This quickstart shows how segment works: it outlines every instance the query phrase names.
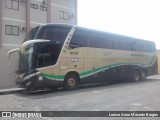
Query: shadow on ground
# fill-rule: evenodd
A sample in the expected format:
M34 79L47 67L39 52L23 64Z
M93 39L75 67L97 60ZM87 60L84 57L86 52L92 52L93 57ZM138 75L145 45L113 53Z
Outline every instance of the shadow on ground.
M21 93L16 93L15 95L19 96L20 97L25 97L29 98L31 97L32 99L36 99L44 97L44 95L46 95L45 97L63 96L74 94L81 93L83 93L91 91L107 89L110 89L118 87L119 88L127 86L132 86L149 83L150 82L156 82L160 80L157 79L148 79L144 81L134 82L126 81L122 80L114 81L106 83L100 84L98 84L94 83L96 84L80 85L77 89L70 91L66 91L62 88L56 89L57 90L46 89L34 91L29 91L31 92L26 91Z

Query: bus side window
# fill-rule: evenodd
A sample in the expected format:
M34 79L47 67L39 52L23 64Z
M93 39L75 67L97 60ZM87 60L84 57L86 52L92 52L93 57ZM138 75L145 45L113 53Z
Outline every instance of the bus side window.
M136 41L135 44L135 51L143 52L147 51L145 49L145 45L143 41Z
M107 48L107 38L106 34L98 33L94 33L93 31L92 36L92 47L99 48Z
M124 45L124 50L128 50L131 51L132 49L132 40L130 39L126 39L123 41L125 46Z
M149 52L153 52L157 49L155 49L156 47L154 43L152 42L146 42L146 46L145 44L146 48L146 51Z
M52 58L50 57L52 57L51 53L39 53L37 56L37 63L36 67L39 68L39 67L43 67L47 66L52 65L51 60L52 62Z
M118 36L112 35L114 36L110 35L108 39L109 49L125 50L130 51L132 50L132 44L133 40L131 39L129 39L125 37Z
M71 40L71 42L69 46L70 49L72 49L80 47L91 47L91 43L90 32L86 30L77 29L74 34Z
M49 43L40 43L36 46L37 48L35 54L36 58L35 56L35 62L36 68L44 67L48 66L53 65L57 62L58 56L57 54L59 54L59 49L58 51L57 45L53 45Z
M109 36L108 42L109 44L109 49L118 49L119 51L120 47L119 41L120 43L120 41L118 37L116 36Z

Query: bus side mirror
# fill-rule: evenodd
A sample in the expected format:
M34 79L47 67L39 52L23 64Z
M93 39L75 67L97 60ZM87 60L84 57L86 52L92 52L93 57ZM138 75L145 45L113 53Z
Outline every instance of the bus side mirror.
M16 48L18 49L13 49L8 52L7 54L7 58L10 59L10 55L15 52L20 51L20 48Z

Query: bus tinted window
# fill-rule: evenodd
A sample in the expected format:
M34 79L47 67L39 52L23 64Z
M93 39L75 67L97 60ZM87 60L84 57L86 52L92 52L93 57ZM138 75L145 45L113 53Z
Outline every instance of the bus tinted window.
M131 46L133 41L130 39L125 39L124 42L124 47L125 45L124 50L130 50L128 51L132 50L132 46Z
M154 43L152 42L148 42L147 46L148 52L152 52L156 50L156 47Z
M92 47L99 48L107 48L107 39L106 34L99 33L93 32L92 35Z
M24 42L28 40L33 40L34 39L37 32L39 28L39 26L38 26L34 28L33 28L29 31L25 37Z
M118 36L109 36L108 43L109 43L109 47L110 49L114 49L123 50L124 48L124 43L123 39L122 39Z
M36 35L36 39L44 39L48 40L55 41L58 43L59 43L63 44L65 39L66 39L67 36L71 28L69 27L57 26L59 27L55 26L45 26L41 28L40 29L40 30L37 36Z
M82 29L77 29L74 33L74 34L71 40L70 46L69 46L71 49L81 47L91 47L91 43L90 32L86 30Z
M142 41L136 41L135 44L135 51L145 52L144 45Z
M109 48L111 49L124 50L130 50L128 51L132 50L132 46L131 45L133 41L129 38L120 36L116 35L118 36L114 35L110 35L108 39Z
M154 44L154 43L147 41L136 41L135 44L135 51L146 52L151 52L155 51L155 47L156 48Z
M35 62L36 66L35 66L36 68L43 67L53 65L56 63L60 52L60 47L56 45L48 43L37 43L36 45L35 54L35 58L36 64Z

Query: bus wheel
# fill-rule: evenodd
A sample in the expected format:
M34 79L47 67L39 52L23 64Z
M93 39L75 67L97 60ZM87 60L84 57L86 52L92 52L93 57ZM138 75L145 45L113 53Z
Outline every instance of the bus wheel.
M64 89L67 90L72 90L76 88L78 83L78 79L76 75L71 73L69 74L67 74L64 81Z
M134 71L132 77L132 81L136 82L139 81L140 81L140 75L138 71Z
M146 80L147 75L145 71L142 71L141 74L141 80Z

